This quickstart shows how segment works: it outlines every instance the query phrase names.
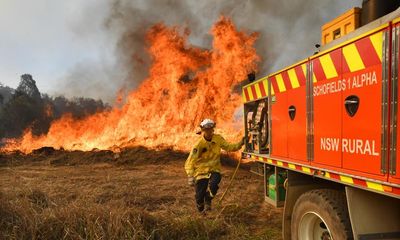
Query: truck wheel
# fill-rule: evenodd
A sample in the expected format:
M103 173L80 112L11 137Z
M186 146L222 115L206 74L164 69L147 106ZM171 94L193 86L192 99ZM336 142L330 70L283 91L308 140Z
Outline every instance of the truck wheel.
M301 195L296 202L292 215L291 230L292 239L303 240L338 240L353 239L353 237L348 212L346 200L344 192L328 189L320 189L318 190L312 190Z

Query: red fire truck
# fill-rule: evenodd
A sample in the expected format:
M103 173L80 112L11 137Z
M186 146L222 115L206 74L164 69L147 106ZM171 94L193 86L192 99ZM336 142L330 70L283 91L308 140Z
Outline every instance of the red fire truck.
M266 201L278 207L284 207L283 222L283 238L304 240L313 239L400 239L400 149L400 131L397 125L400 118L398 109L399 97L398 91L400 32L400 16L399 1L371 1L363 1L362 9L357 8L353 9L331 22L323 26L322 45L317 53L293 65L251 83L243 87L245 132L247 137L247 142L243 157L252 161L254 172L264 177Z

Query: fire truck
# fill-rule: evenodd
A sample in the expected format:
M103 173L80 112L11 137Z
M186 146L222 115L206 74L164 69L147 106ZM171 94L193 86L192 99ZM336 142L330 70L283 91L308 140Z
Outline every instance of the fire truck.
M321 239L333 239L337 240L350 239L400 239L400 145L400 136L398 103L400 28L400 1L364 0L361 8L353 8L322 27L321 45L316 53L304 60L257 80L253 79L249 84L243 87L244 117L246 144L242 157L251 161L253 172L263 177L265 201L277 207L283 207L283 238L304 240Z

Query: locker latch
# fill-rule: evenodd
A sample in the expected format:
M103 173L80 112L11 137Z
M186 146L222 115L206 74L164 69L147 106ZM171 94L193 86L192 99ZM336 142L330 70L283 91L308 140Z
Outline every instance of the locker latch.
M352 95L350 96L348 96L345 100L345 107L347 114L351 117L352 117L356 114L359 107L360 100L358 96Z
M290 106L288 111L290 119L293 121L295 117L296 113L296 109L295 106L291 105L293 106Z

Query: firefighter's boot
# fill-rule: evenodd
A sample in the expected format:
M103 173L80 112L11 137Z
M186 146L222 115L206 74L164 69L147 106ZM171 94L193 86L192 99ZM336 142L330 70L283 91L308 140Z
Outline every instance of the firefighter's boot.
M204 212L205 208L205 205L203 204L197 204L197 209L199 213L200 213Z
M208 191L206 196L205 199L204 211L211 211L211 205L213 197L211 195L209 191Z

